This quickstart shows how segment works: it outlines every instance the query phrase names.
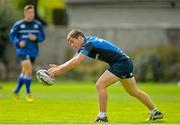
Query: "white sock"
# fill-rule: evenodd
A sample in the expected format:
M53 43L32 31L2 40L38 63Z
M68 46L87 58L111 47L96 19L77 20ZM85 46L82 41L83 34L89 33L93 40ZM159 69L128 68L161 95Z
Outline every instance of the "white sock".
M153 115L158 111L155 107L154 109L150 110L151 114Z
M106 112L99 112L98 116L102 118L103 117L107 116Z

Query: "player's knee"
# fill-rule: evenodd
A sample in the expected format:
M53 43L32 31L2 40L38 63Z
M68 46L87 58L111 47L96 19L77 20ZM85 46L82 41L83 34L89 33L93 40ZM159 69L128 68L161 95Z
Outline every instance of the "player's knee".
M96 89L98 90L100 87L100 85L96 83Z
M32 75L32 71L29 71L28 74L30 77Z
M31 76L32 74L32 70L31 69L27 69L25 72L26 77L27 76Z
M99 82L97 82L96 85L96 89L99 90L100 90L104 88L102 84Z

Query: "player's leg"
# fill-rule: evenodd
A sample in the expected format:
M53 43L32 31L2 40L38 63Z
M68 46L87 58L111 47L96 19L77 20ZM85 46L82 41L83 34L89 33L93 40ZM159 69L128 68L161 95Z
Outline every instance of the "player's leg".
M16 100L14 101L19 100L19 92L24 83L24 76L22 71L21 74L19 76L17 84L15 90L13 92L14 100Z
M14 99L15 101L19 99L19 94L18 94L20 90L24 83L24 79L25 69L22 63L22 61L26 58L23 56L19 56L19 58L21 62L21 66L22 70L21 68L21 74L19 76L16 88L15 89L13 92Z
M30 59L28 59L23 61L22 60L22 64L24 69L24 82L26 87L26 91L27 95L26 98L28 102L32 102L33 100L31 94L31 90L30 89L32 81L32 77L31 79L32 73L32 64Z
M118 81L120 79L117 77L107 70L106 70L97 81L96 83L96 87L98 95L99 105L99 110L98 119L97 117L96 122L102 121L106 122L108 121L107 118L106 114L107 102L108 97L106 88L112 84Z
M150 110L155 108L155 107L152 101L148 95L144 92L138 89L136 85L136 82L133 76L132 78L120 79L120 81L122 84L122 85L127 92L132 96L136 97L137 98L149 108Z
M152 115L157 115L151 119L154 119L152 120L159 119L163 118L163 114L156 109L151 99L148 94L147 94L143 91L137 88L135 79L134 77L130 77L132 78L120 79L120 81L123 87L130 95L135 97L148 107L148 108L151 112Z
M29 93L30 93L30 87L31 81L32 69L32 65L30 60L25 60L21 62L23 63L22 64L25 70L24 77L24 79L26 87L26 92Z
M21 88L24 83L24 74L23 70L24 72L23 67L21 73L19 76L18 80L17 85L14 91L15 94L18 94Z

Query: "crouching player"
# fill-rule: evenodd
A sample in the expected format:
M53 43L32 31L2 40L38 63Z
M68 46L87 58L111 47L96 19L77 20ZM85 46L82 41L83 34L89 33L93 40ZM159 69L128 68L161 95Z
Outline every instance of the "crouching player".
M107 92L107 87L118 81L120 81L124 89L132 96L133 96L143 103L150 111L150 115L149 119L151 120L162 119L163 115L155 106L148 95L144 92L141 90L137 88L135 79L133 75L133 65L131 59L120 49L109 41L92 36L86 36L79 30L74 29L76 30L73 30L68 34L67 39L70 44L73 48L77 49L78 53L77 55L65 63L58 66L54 64L50 64L51 68L49 70L49 74L53 77L58 74L61 74L66 72L70 70L81 63L82 60L87 56L92 58L101 60L109 64L109 69L106 70L100 77L97 81L96 84L96 88L98 93L99 105L99 113L95 121L98 122L108 122L108 118L106 113L107 109L107 101L108 97Z
M16 53L21 63L22 69L21 73L19 76L18 82L16 87L14 91L13 90L15 100L19 99L19 95L18 94L23 84L25 83L27 96L26 97L28 102L32 102L33 100L30 89L31 84L32 80L31 78L32 72L32 64L34 63L35 59L38 55L39 51L38 47L38 43L44 41L45 37L44 29L41 23L38 21L34 19L35 14L35 10L33 5L26 5L24 9L24 16L25 18L16 22L13 26L10 32L10 38L16 49Z

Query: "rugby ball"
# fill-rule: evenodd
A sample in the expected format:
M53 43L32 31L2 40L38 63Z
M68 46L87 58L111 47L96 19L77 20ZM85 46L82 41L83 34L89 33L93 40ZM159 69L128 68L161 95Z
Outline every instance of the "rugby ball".
M43 84L43 85L50 86L54 84L54 80L49 74L47 70L39 70L36 72L36 76L39 82Z

